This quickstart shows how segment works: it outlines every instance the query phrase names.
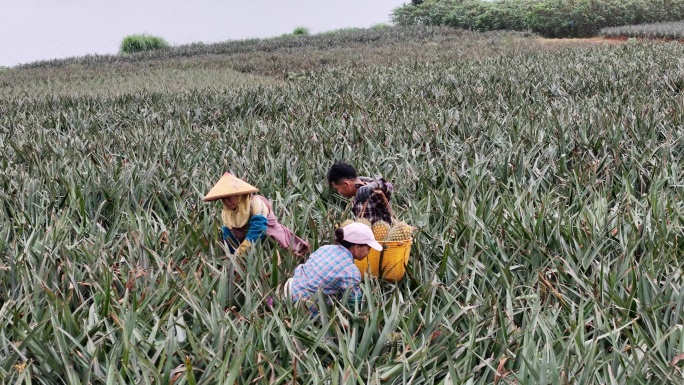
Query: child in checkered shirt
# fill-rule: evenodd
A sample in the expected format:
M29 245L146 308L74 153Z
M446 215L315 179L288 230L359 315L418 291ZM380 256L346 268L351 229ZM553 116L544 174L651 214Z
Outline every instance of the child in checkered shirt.
M331 166L327 175L327 179L330 186L336 189L339 194L347 198L353 198L352 205L352 212L355 218L361 216L369 220L372 224L380 220L392 224L391 208L389 202L393 189L393 185L383 179L374 179L358 175L353 166L343 162L337 162Z

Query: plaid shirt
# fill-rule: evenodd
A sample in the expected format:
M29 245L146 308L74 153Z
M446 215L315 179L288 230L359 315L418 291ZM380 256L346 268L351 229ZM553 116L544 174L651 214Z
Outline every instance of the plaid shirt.
M353 261L353 257L350 251L341 245L327 245L321 247L314 252L305 263L296 267L291 283L290 292L293 301L311 299L320 290L323 294L340 298L346 290L350 289L350 302L361 300L361 292L359 286L361 278L360 272ZM309 307L314 312L316 308Z
M392 223L392 216L384 200L380 194L372 194L368 201L362 217L367 219L372 223L382 220L390 224ZM387 182L383 179L374 180L366 177L360 177L361 180L366 183L377 182L380 187L379 188L384 194L387 199L388 204L393 191L393 187L391 183ZM362 211L365 202L361 202L354 198L352 208L352 212L356 219Z

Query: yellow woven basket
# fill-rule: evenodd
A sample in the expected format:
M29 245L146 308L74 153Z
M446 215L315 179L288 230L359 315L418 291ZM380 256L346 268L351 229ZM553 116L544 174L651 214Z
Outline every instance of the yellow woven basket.
M369 255L362 260L355 260L354 262L361 272L362 276L369 272L374 276L389 281L398 281L402 279L406 271L406 267L409 260L410 250L412 243L412 239L400 241L378 241L383 247L383 251L378 251L371 249Z
M362 276L369 272L374 276L389 281L398 281L402 279L406 271L406 267L409 261L410 251L413 238L406 239L408 240L394 241L378 241L383 247L383 251L378 251L371 249L369 255L362 260L354 260L354 262L361 272ZM374 192L381 195L393 219L397 219L386 197L379 189ZM368 203L367 200L358 216L362 217Z

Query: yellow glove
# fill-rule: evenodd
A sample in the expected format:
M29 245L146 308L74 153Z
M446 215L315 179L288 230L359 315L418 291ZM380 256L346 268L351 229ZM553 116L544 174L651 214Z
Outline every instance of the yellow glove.
M252 246L251 242L244 240L240 245L236 251L236 255L240 257L244 256L248 253Z

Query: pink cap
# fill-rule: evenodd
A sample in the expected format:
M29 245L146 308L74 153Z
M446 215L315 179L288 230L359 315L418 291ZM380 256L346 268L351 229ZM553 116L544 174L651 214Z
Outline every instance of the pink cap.
M347 225L343 227L343 240L356 244L365 244L378 251L382 251L382 246L375 240L371 228L364 224L355 222Z

